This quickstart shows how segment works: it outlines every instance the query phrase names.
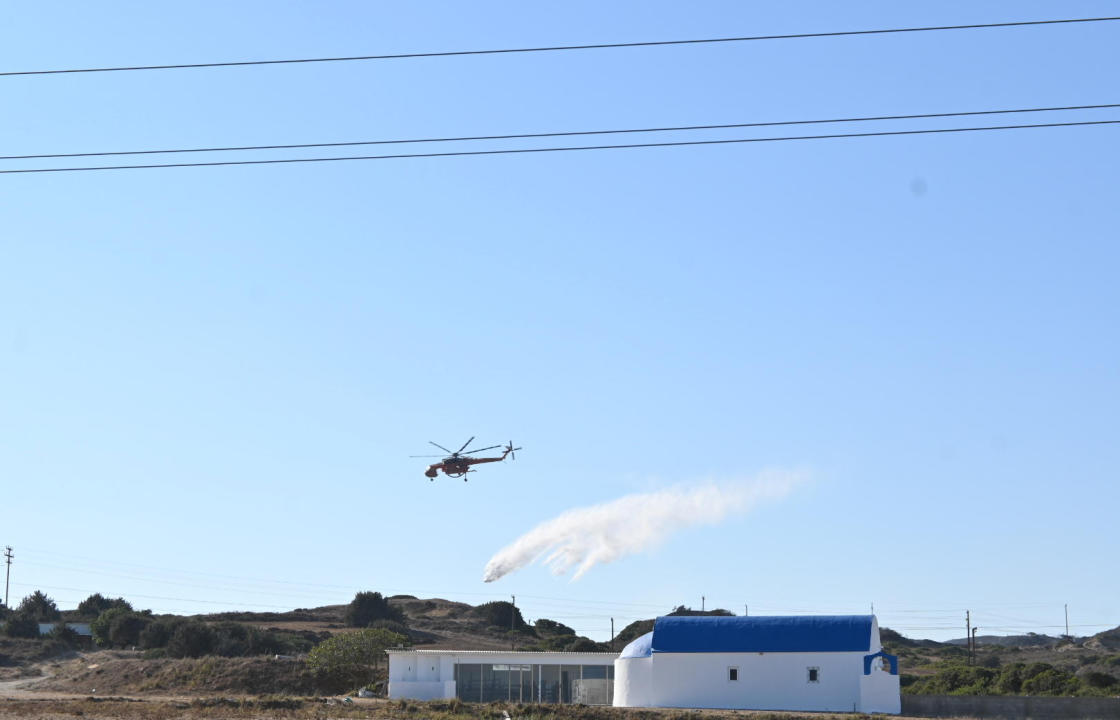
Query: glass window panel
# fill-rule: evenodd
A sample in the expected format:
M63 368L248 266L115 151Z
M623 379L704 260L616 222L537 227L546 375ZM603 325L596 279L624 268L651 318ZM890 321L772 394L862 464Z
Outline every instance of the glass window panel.
M573 703L573 682L580 680L580 674L581 666L577 665L563 665L561 669L561 703Z
M474 702L478 702L481 696L482 666L478 664L457 664L456 669L456 695L460 700Z
M583 665L582 674L583 679L606 679L608 666L602 665Z
M507 665L488 665L482 665L482 693L481 702L508 701L510 688L510 673Z
M540 696L541 702L548 703L557 703L561 702L560 695L561 690L560 679L560 666L554 665L542 665L540 668Z

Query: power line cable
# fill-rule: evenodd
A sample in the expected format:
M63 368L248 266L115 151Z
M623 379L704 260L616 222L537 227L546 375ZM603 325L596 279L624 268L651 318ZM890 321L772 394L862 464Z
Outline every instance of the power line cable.
M628 48L800 39L826 38L924 32L1054 25L1080 23L1094 23L1120 20L1120 17L1095 17L992 23L894 28L806 33L782 34L675 40L606 43L494 49L389 54L289 59L150 65L0 72L0 76L17 76L182 69L247 66L388 60L441 57L468 56Z
M261 160L214 161L208 162L50 168L12 169L0 170L0 174L52 173L91 171L253 165L264 165L400 159L435 158L604 150L739 144L792 141L918 135L1026 129L1031 128L1050 128L1120 124L1120 120L1099 120L1091 121L954 128L945 128L817 135L727 139L585 146L572 146L400 154L306 158L285 158Z
M248 151L404 144L442 143L603 135L693 131L842 123L926 119L1061 111L1070 111L1120 108L1120 103L1081 105L935 113L848 117L799 120L697 125L553 132L440 137L360 141L240 146L221 146L197 148L38 154L0 156L1 160L47 159L162 154Z

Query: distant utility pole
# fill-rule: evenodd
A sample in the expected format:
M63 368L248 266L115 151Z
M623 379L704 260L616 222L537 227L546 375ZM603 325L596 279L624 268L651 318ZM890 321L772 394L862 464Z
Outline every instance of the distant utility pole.
M875 614L874 605L873 601L870 605L871 613L873 615Z
M610 648L613 653L614 647L615 632L614 625L614 619L612 616L611 621L611 635Z
M3 559L8 561L8 568L7 572L4 572L3 585L3 606L7 608L11 607L8 603L8 581L11 580L11 545L7 545L3 550Z
M970 612L966 609L966 646L968 653L968 664L972 665L972 654L971 633Z
M705 611L705 598L706 597L702 596L702 612Z
M1065 618L1065 633L1068 638L1070 634L1069 632L1068 611L1068 604L1064 604Z
M515 650L515 646L514 639L512 633L515 629L516 607L516 600L515 595L511 595L511 650Z
M744 617L749 616L749 605L745 603L744 608Z

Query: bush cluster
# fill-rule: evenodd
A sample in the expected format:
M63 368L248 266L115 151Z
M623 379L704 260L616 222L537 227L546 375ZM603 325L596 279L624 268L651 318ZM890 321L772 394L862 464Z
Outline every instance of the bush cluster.
M998 669L956 664L941 668L935 675L919 678L907 677L904 692L911 694L989 695L1033 695L1056 696L1094 695L1113 687L1120 681L1106 673L1090 672L1083 678L1047 663L1013 663Z
M164 655L176 658L190 657L194 658L210 655L233 657L272 654L298 654L308 652L319 638L315 633L302 633L263 629L241 623L229 621L211 623L175 616L154 617L149 611L138 612L119 607L111 607L100 614L91 626L95 641L102 647L138 647L148 652L149 656Z
M478 606L473 609L474 614L484 619L489 626L494 626L507 630L511 629L520 630L532 629L526 624L520 611L511 602L501 601L493 601Z
M54 600L38 590L24 598L14 611L0 605L3 610L0 614L0 618L5 619L4 633L7 637L36 639L40 637L39 630L39 623L52 623L60 620L61 614Z
M110 609L119 608L132 611L134 607L122 597L113 599L103 596L99 593L94 593L87 598L78 605L76 612L81 618L95 619L102 613Z
M362 628L369 627L372 622L379 620L393 621L402 624L406 622L406 617L400 609L393 606L378 592L358 592L348 606L345 615L345 621L348 626Z
M336 692L351 689L373 681L378 667L386 649L408 644L408 637L382 629L368 628L354 632L348 632L333 636L314 647L308 657L308 666L316 675L319 682L331 691Z

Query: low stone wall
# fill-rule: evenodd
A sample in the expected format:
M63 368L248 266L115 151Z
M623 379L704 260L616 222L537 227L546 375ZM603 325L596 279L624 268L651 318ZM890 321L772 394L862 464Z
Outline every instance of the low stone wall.
M1107 697L1054 697L909 695L901 696L903 716L942 718L968 718L1006 720L1120 720L1120 698Z

